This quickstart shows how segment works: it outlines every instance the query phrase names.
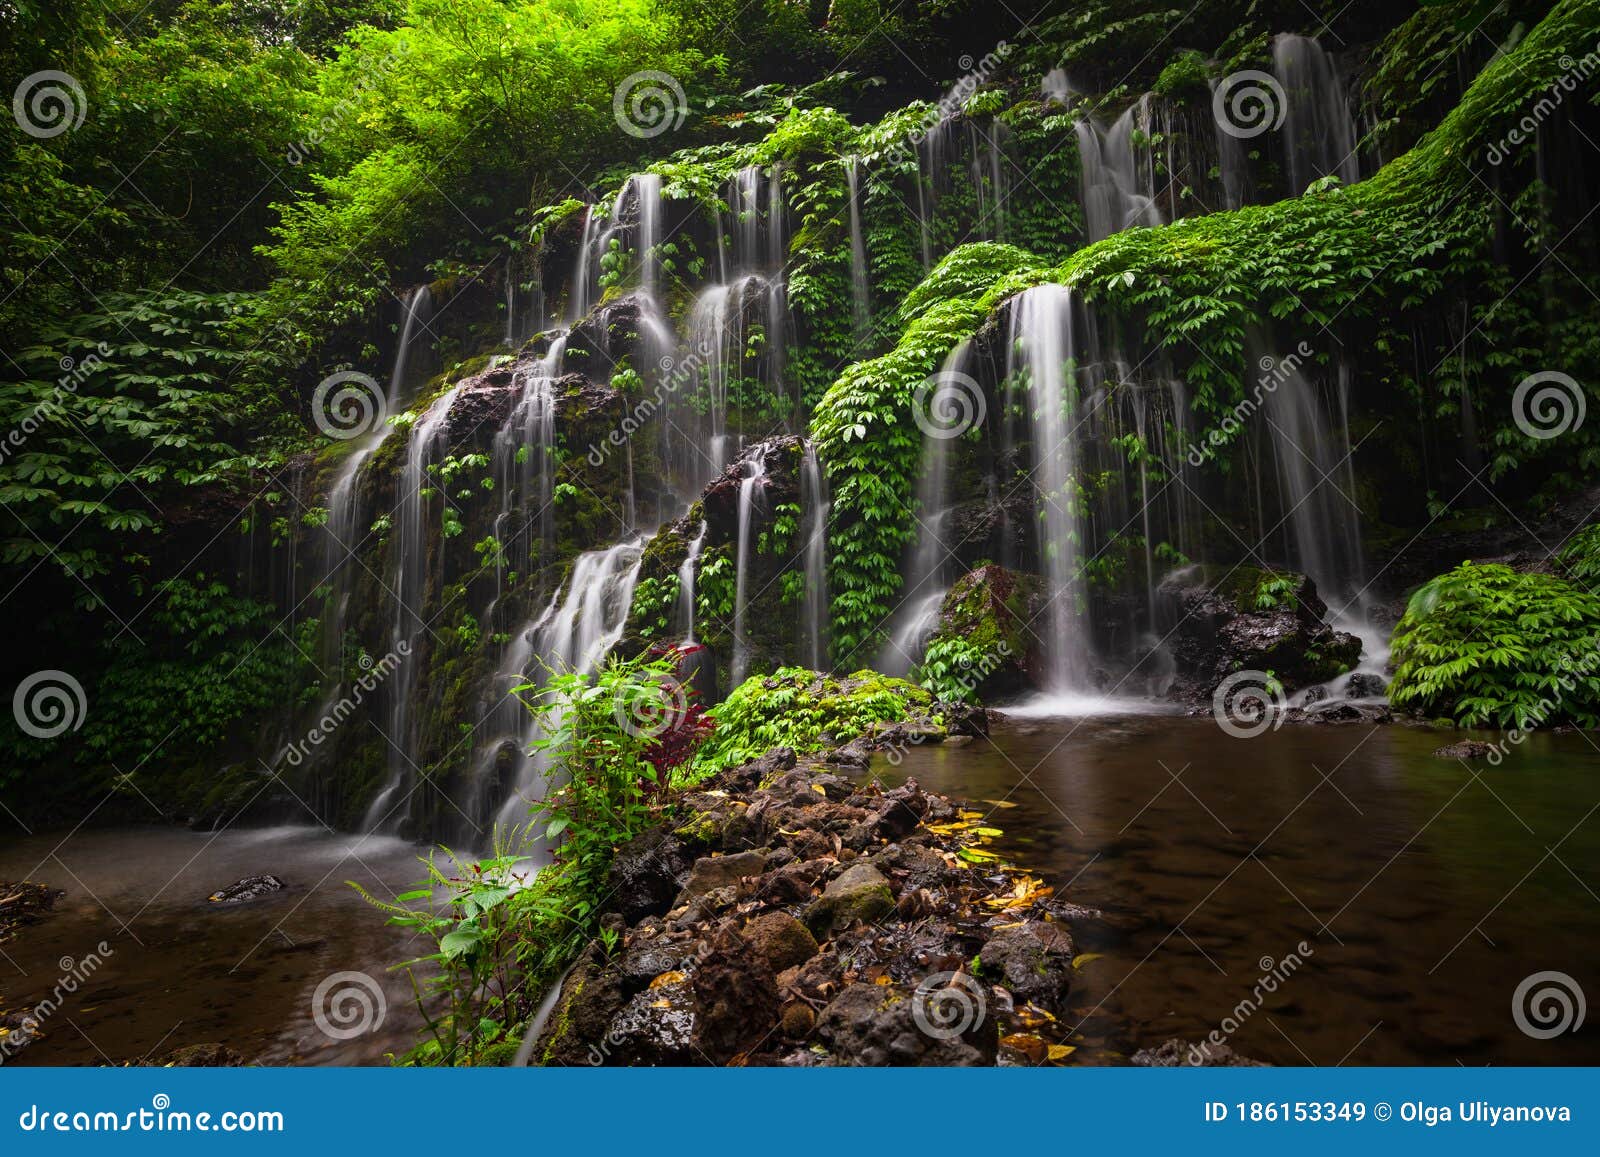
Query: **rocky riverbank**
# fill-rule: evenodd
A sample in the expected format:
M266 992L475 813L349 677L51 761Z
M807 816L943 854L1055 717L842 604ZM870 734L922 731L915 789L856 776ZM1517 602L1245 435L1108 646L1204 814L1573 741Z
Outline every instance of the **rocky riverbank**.
M1062 1016L1075 958L1069 920L1096 916L1065 903L1039 880L984 846L1000 833L980 813L909 783L891 790L845 771L858 753L849 747L834 757L802 760L781 747L687 794L678 825L651 830L620 849L613 864L604 936L572 968L533 1054L535 1063L562 1065L974 1065L1060 1063L1074 1051Z

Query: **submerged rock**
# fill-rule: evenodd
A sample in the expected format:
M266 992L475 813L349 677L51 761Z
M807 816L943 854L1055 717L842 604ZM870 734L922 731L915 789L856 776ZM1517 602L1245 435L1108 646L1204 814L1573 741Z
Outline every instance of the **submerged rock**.
M1486 757L1493 748L1489 743L1475 740L1463 740L1437 748L1431 755L1445 759L1472 759Z
M229 905L248 902L284 890L285 883L274 875L258 875L244 878L210 895L208 901L214 904Z
M1172 1037L1158 1046L1139 1050L1129 1059L1133 1065L1143 1067L1268 1067L1264 1063L1240 1056L1229 1045L1204 1042L1194 1044Z

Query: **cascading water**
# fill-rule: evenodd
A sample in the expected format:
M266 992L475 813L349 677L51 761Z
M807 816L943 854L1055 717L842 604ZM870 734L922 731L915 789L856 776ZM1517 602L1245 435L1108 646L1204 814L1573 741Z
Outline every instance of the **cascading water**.
M1066 695L1091 691L1092 645L1087 623L1080 566L1083 533L1077 495L1078 475L1077 430L1079 410L1076 328L1073 293L1061 285L1045 284L1023 292L1012 305L1011 326L1012 374L1024 373L1029 393L1035 486L1039 511L1039 550L1046 587L1046 688L1051 694Z
M678 613L683 632L683 645L695 644L695 582L698 564L707 535L708 526L703 520L695 537L690 543L685 559L678 570L679 590Z
M1156 198L1154 166L1147 149L1134 144L1134 131L1149 136L1150 100L1148 95L1127 109L1104 133L1086 116L1075 124L1081 162L1081 192L1089 241L1097 241L1133 226L1155 226L1164 223Z
M554 340L545 355L519 372L522 387L518 401L493 441L491 463L502 498L501 511L495 522L495 537L503 552L536 528L540 543L550 542L554 531L553 474L555 443L555 381L561 376L567 339L564 333ZM527 519L521 527L511 525L515 510L520 505Z
M583 554L576 560L567 583L527 631L530 659L535 653L546 667L587 675L597 670L623 633L643 555L643 539L632 539L605 550ZM526 817L528 803L543 794L549 769L547 761L532 747L539 738L538 724L532 714L526 714L518 741L513 787L499 809L494 823L505 830ZM529 681L539 683L538 672L523 670Z
M1290 195L1300 196L1314 180L1335 174L1347 185L1360 180L1355 125L1344 84L1332 58L1313 38L1285 33L1273 41L1274 74L1286 94L1286 107L1282 132Z
M393 430L384 424L363 436L342 463L325 500L328 513L325 525L323 568L330 586L323 627L324 684L330 697L337 695L341 680L343 640L351 590L350 575L347 564L366 533L361 521L359 477L366 462ZM425 330L432 313L432 294L427 286L418 286L405 297L402 323L386 391L385 411L397 413L409 397L410 386L407 371L410 361L410 347L420 328Z
M867 263L859 200L859 158L850 155L843 160L846 177L850 236L852 320L854 335L858 342L864 340L870 331L871 317Z
M757 494L766 477L767 466L763 449L758 447L743 459L743 476L739 489L737 524L736 585L733 629L734 643L731 686L736 687L742 683L749 667L750 653L746 631L746 620L752 521Z
M904 678L919 659L937 620L938 610L948 589L953 551L948 532L951 510L948 478L953 439L935 423L925 430L917 495L918 538L903 575L899 607L891 626L888 639L874 663L879 671ZM939 378L946 380L963 373L970 347L964 341L947 356ZM948 400L935 393L928 404L937 417Z
M395 830L405 818L404 799L398 793L419 771L412 757L418 749L415 736L413 702L418 661L417 646L425 626L421 612L426 604L429 553L424 517L427 503L423 493L431 484L429 467L442 443L450 409L460 384L441 395L413 425L403 468L399 477L391 531L391 551L395 561L390 582L395 614L391 651L400 658L384 686L390 706L388 721L388 782L369 808L363 826L364 831Z
M802 462L802 505L806 515L805 578L804 618L801 641L813 670L823 670L828 653L827 634L828 595L826 572L826 553L828 521L831 507L820 462L813 443L806 441Z

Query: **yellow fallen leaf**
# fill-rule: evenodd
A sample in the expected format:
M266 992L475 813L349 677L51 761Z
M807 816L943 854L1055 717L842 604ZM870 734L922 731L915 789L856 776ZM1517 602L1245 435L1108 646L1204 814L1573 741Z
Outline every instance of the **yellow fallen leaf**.
M1103 954L1095 953L1085 953L1074 957L1072 964L1073 970L1078 970L1090 963L1101 958Z
M1016 802L1005 800L991 800L987 799L982 801L995 807L1004 809L1007 808L1013 808L1019 806Z
M983 863L998 860L998 854L981 849L970 847L963 847L956 853L960 858L973 863Z
M990 827L977 827L972 829L973 833L979 836L991 838L1003 836L1003 830Z
M816 784L811 785L812 790L821 795L826 796L825 788L822 785Z
M687 974L677 970L670 970L655 977L649 984L649 988L656 989L670 985L681 983L688 979Z
M661 999L652 1003L651 1007L659 1009L670 1009L671 1005L670 1001L666 999Z
M1051 1061L1059 1061L1069 1056L1076 1051L1075 1046L1070 1046L1055 1044L1050 1044L1047 1050L1047 1059Z

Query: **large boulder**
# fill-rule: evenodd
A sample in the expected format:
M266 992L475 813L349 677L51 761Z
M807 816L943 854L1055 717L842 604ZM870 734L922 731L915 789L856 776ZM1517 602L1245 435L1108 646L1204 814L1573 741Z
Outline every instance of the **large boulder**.
M845 989L818 1016L814 1032L830 1052L835 1063L856 1066L981 1066L994 1064L999 1043L994 1018L987 1013L988 1000L981 994L962 989L965 1000L952 1019L930 1003L950 1000L941 993L915 992L900 984L855 984Z
M1157 594L1170 626L1169 643L1180 678L1178 693L1206 700L1219 682L1238 670L1270 671L1288 692L1328 680L1352 668L1360 658L1361 642L1355 635L1333 629L1326 621L1327 609L1309 575L1241 566L1230 569L1193 565L1164 580Z
M687 877L689 860L681 842L663 829L653 828L617 848L608 872L607 886L611 905L630 925L648 915L662 915L671 908Z
M1016 694L1037 686L1043 667L1041 642L1030 624L1036 621L1044 600L1042 585L1036 576L1020 575L992 563L969 572L954 583L941 605L937 628L927 644L930 650L943 641L959 641L968 653L981 657L970 671L975 696L984 701Z
M1060 1010L1069 990L1074 950L1071 936L1061 924L1042 922L1030 922L1000 930L981 949L978 959L984 977L1005 987L1016 1000L1029 1002L1052 1014Z
M895 911L895 903L889 882L877 868L868 863L855 863L825 887L823 894L807 909L806 922L817 938L825 938L834 932L850 928L857 923L873 923Z

